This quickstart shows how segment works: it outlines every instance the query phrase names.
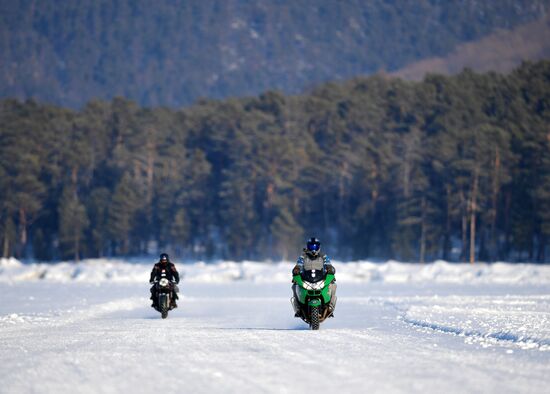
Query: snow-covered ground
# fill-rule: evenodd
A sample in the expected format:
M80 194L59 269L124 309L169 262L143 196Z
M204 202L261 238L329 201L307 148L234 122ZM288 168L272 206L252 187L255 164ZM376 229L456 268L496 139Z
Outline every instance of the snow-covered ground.
M56 393L74 391L81 393L159 392L198 393L301 393L306 392L373 393L506 393L511 392L546 393L550 384L550 266L498 264L463 265L440 262L423 266L393 262L377 264L367 262L335 263L339 297L335 317L323 323L319 332L309 331L304 323L294 318L289 300L291 263L267 264L255 263L177 264L182 275L180 307L163 320L148 305L148 275L152 264L94 259L77 264L22 264L15 260L0 260L0 393Z

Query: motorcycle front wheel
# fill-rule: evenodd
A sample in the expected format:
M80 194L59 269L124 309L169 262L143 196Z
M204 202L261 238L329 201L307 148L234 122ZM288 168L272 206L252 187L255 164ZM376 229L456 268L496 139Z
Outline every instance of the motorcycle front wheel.
M311 330L319 330L320 325L319 308L318 306L313 306L310 311L311 315L310 320L310 326Z
M162 319L166 319L168 315L170 300L168 296L166 295L161 295L160 298L159 302L161 315Z

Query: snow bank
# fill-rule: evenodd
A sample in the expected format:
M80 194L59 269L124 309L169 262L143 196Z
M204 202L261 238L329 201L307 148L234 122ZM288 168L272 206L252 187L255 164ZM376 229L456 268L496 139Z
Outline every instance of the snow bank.
M487 263L467 264L451 263L443 261L437 261L433 263L423 265L390 261L383 263L361 262L353 262L342 264L337 264L338 279L352 282L373 281L380 281L388 283L429 283L482 284L486 283L503 284L550 284L550 265L524 264L501 263L485 264Z
M376 263L365 261L358 262L334 262L339 282L432 283L479 284L489 283L500 284L550 284L550 265L497 263L493 264L458 264L441 261L425 265L394 262ZM0 282L6 283L42 280L56 282L67 282L71 281L88 283L117 282L143 283L148 281L153 262L131 262L113 259L90 259L77 263L68 262L52 263L36 263L28 264L12 258L0 260ZM270 282L289 282L292 262L270 263L225 261L211 264L200 262L189 264L176 263L184 281L203 283L225 283L235 281L249 281L261 283Z

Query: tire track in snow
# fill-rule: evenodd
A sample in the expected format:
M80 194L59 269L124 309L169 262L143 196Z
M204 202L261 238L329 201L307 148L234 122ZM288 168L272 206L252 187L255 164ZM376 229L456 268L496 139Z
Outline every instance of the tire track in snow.
M483 347L498 346L519 348L525 350L532 349L542 351L550 351L550 297L544 296L519 297L515 296L495 297L491 296L477 297L418 297L405 299L400 302L392 300L393 307L399 314L398 319L409 326L465 338L465 344L478 344Z
M479 343L486 348L490 344L500 345L513 344L523 349L537 349L541 351L550 351L550 338L541 338L526 336L510 332L483 332L474 330L470 330L459 327L448 326L446 325L408 318L405 316L401 316L402 321L413 326L427 329L447 334L452 334L461 337L467 337L466 343Z
M129 297L103 303L93 304L84 309L78 309L74 307L70 309L61 310L47 314L42 313L38 314L20 314L14 313L3 316L0 316L0 332L8 330L11 328L18 330L33 329L39 328L44 326L53 327L63 326L98 317L104 315L122 311L130 311L142 307L147 302L145 298L141 297Z

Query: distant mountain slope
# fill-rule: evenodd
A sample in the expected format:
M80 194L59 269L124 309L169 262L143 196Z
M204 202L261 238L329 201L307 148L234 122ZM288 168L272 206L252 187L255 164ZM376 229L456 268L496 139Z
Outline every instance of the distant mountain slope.
M53 0L0 0L0 97L35 98L64 105L79 106L93 97L105 98L120 95L136 100L142 104L177 106L190 103L200 97L216 98L257 94L268 89L297 92L310 85L329 80L341 79L382 70L393 71L417 60L435 56L444 57L461 43L480 39L496 29L508 29L538 19L548 11L550 0L452 1L430 0L407 1L389 0L362 1L358 0L277 0L253 2L246 0L191 0L183 1L157 0L84 0L76 2L61 2Z
M517 27L511 31L503 30L498 30L490 35L477 41L459 45L453 52L444 57L437 57L425 59L408 65L392 74L406 79L419 80L427 73L456 74L466 67L481 72L491 71L508 72L519 65L524 60L538 60L550 58L550 16L546 18Z

